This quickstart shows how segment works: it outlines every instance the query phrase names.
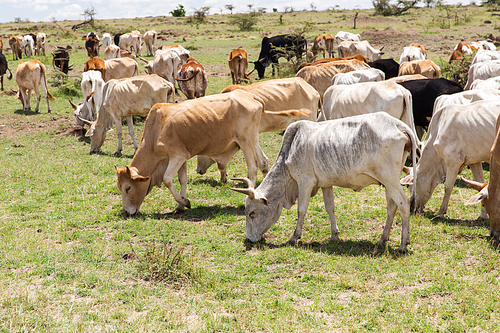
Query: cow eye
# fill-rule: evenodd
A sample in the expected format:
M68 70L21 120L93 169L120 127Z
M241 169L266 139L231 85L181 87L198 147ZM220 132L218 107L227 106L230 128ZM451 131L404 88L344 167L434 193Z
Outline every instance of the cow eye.
M131 186L127 186L125 190L126 194L127 193L131 190Z
M254 211L253 211L248 214L249 218L253 219L255 216L256 215Z

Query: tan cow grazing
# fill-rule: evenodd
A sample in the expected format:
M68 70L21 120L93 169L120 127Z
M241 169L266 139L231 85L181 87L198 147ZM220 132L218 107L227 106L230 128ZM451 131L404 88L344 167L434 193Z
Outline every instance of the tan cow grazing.
M121 50L119 51L120 55L121 58L125 58L136 59L136 57L131 51L127 49L128 50Z
M334 53L334 37L330 34L323 34L315 37L311 50L314 59L316 57L320 50L322 50L323 56L324 59L325 57L325 51L327 52L330 58L332 58Z
M153 186L160 186L162 181L171 192L178 204L175 212L182 212L186 207L190 208L190 201L186 198L187 176L187 160L196 155L207 155L218 161L227 161L227 155L232 156L237 149L242 148L248 170L248 178L255 184L259 167L264 173L268 173L268 162L265 158L258 141L258 128L261 116L264 112L264 102L255 95L240 90L225 94L213 95L176 104L156 104L151 110L145 123L144 134L136 153L128 167L117 169L118 188L122 195L123 213L130 215L137 214L144 199ZM174 187L173 179L177 173L181 188L180 194Z
M106 75L104 81L106 82L112 79L119 79L137 76L139 71L137 62L135 60L128 58L119 58L115 59L105 60L105 69Z
M425 60L415 60L402 62L399 67L399 71L398 76L411 75L416 74L420 74L430 79L440 78L440 67L435 64L432 60L427 59Z
M326 58L322 59L314 61L315 62L305 62L300 64L297 70L298 71L303 68L307 66L313 66L334 61L345 60L353 60L353 59L368 63L369 61L366 57L360 54L355 55L347 57L343 58L344 57Z
M38 112L41 96L37 86L41 85L46 99L49 113L51 112L48 99L50 98L55 101L56 99L48 92L44 65L38 60L32 60L25 63L19 63L16 73L16 79L19 89L18 93L16 97L20 99L23 106L23 111L27 113L30 109L30 98L31 90L33 90L37 96L37 104L34 112Z
M489 217L490 223L490 236L497 240L500 239L500 170L500 116L497 118L495 130L496 136L490 152L490 163L489 167L490 175L489 183L479 182L462 179L466 185L478 191L479 192L467 201L466 204L475 204L481 202Z
M119 46L121 50L125 50L127 49L132 51L135 52L136 56L141 56L141 48L142 36L139 31L135 30L131 32L124 34L120 36Z
M166 51L166 50L170 50L174 52L178 55L181 60L181 65L185 63L190 56L190 52L181 45L175 44L174 45L164 46L162 46L161 50Z
M320 98L319 93L310 85L301 78L295 78L277 79L260 82L245 86L235 85L229 86L222 90L222 94L237 90L243 90L251 93L262 99L265 105L266 113L262 115L259 126L259 133L268 132L276 132L285 130L291 123L301 120L317 121L319 117L323 117L318 120L324 120L322 112L319 116L318 109ZM206 156L199 155L196 171L203 175L206 171L215 161ZM221 182L227 182L226 174L221 174Z
M178 82L179 87L180 89L188 99L192 99L201 97L205 96L205 92L207 87L207 76L205 72L204 67L193 58L188 58L188 61L183 65L182 65L175 78Z
M248 66L248 61L247 52L240 48L236 48L238 49L233 49L230 53L228 57L228 62L231 74L232 80L232 85L239 84L243 81L250 81L250 79L246 73Z
M117 80L112 79L103 86L102 101L96 121L90 122L80 119L91 127L85 135L91 138L91 147L90 152L95 153L99 151L105 139L107 131L115 124L118 137L118 148L115 154L117 155L121 154L122 148L122 120L127 119L128 130L134 144L134 147L137 151L138 145L134 133L132 115L140 115L144 116L148 114L152 106L156 103L165 103L169 101L168 97L172 95L174 89L171 83L156 75L132 77Z
M101 75L102 79L106 81L106 70L105 61L99 58L94 57L88 60L87 60L84 66L83 72L90 71L88 70L93 70L101 72Z
M147 56L153 56L156 51L157 47L156 46L157 36L157 32L153 30L151 31L147 31L144 35L144 42L146 46L147 50Z
M176 84L175 77L180 68L183 63L181 58L178 52L174 50L176 48L169 48L165 49L160 49L156 51L154 59L151 62L141 57L139 59L146 63L145 68L148 72L148 74L156 74L166 79L170 82L175 86Z
M345 41L341 42L338 46L338 55L341 57L345 57L354 55L361 54L371 61L382 59L383 51L384 46L378 50L371 46L369 42L365 40L366 41Z
M329 62L315 66L308 66L301 69L295 76L302 78L319 92L321 99L323 99L323 95L330 85L335 74L340 73L344 73L356 70L367 69L371 67L363 62L356 60L344 60L340 61Z
M394 77L387 80L388 81L392 81L397 83L399 82L403 82L413 80L417 80L426 79L428 78L420 74L414 74L412 75L406 75Z
M121 51L119 47L115 45L111 45L107 46L104 52L106 60L118 58L121 58L120 51Z
M35 54L41 56L45 56L45 46L47 38L47 35L44 33L39 33L37 34L36 43L36 47Z
M18 60L22 59L22 43L23 37L21 36L10 36L9 41L9 45L12 51L13 55L13 60Z

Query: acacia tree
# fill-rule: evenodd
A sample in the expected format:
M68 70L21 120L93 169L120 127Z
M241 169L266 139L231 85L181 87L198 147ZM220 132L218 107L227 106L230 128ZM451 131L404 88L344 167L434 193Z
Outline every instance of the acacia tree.
M393 4L388 0L373 0L372 3L375 9L375 15L392 16L396 16L400 15L410 9L415 7L420 0L397 0L397 4Z

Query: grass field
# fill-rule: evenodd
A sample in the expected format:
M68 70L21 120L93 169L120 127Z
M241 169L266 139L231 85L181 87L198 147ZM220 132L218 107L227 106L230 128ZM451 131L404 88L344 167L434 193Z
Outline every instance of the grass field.
M296 225L296 206L283 212L278 223L267 232L263 241L253 244L245 241L244 196L229 190L238 183L220 183L218 171L213 167L203 176L195 173L195 159L188 162L188 196L193 208L174 216L175 201L166 187L155 187L141 206L140 215L123 217L120 193L116 187L116 168L130 164L134 149L125 130L123 156L113 156L117 143L115 130L109 132L100 154L89 155L89 139L64 134L76 124L67 97L80 100L78 80L87 57L83 49L85 30L71 31L70 27L77 22L1 24L0 29L9 66L15 72L18 63L5 48L6 35L42 30L49 33L49 47L73 45L71 60L76 65L64 87L49 86L56 99L49 114L42 99L40 113L24 113L19 101L8 95L0 95L0 315L0 332L339 332L491 332L500 331L500 259L498 244L488 240L489 222L476 220L481 208L462 204L475 193L457 180L445 219L432 219L442 201L443 185L438 186L424 212L410 218L411 242L407 255L397 254L402 229L398 212L387 248L376 247L386 217L385 188L373 185L359 192L334 188L336 211L341 240L329 242L330 228L321 193L311 199L302 239L296 247L285 246ZM211 15L203 25L189 25L184 18L160 17L98 21L98 33L156 29L164 38L159 45L182 43L209 72L208 94L215 94L231 83L226 59L230 49L242 46L255 61L259 51L261 33L278 34L301 28L308 22L313 24L308 39L321 32L380 30L392 27L407 34L366 38L376 46L385 45L386 56L398 59L402 47L411 41L424 43L431 59L447 61L450 49L460 40L476 40L488 33L495 34L500 18L483 7L449 7L450 18L457 16L462 20L447 19L447 10L437 8L413 10L398 18L374 17L371 10L360 11L357 29L352 29L353 11L297 12L283 14L284 24L279 25L279 12L260 16L259 31L241 32L229 25L226 15ZM273 164L283 138L278 133L267 133L260 136L260 145ZM241 152L228 165L228 178L247 175ZM46 64L51 82L55 82L50 56L39 59ZM136 136L140 139L145 124L136 118ZM6 90L16 89L15 80L6 82ZM463 174L471 180L468 168Z

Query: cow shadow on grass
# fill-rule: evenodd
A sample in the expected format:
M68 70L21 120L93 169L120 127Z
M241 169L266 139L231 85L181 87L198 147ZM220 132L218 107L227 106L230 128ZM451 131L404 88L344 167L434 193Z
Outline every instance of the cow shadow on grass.
M435 212L427 210L419 214L430 220L431 223L435 225L439 224L453 226L461 226L473 228L481 227L482 228L489 228L489 219L484 220L476 219L461 219L451 218L447 216L441 217L435 217Z
M29 116L38 115L41 113L39 112L34 112L34 111L30 109L30 110L26 112L22 109L17 109L19 110L15 110L14 113L20 115L24 115Z
M188 209L181 213L177 213L173 210L168 212L160 212L149 214L141 213L141 211L132 217L137 218L144 220L152 218L158 220L169 219L173 219L195 223L202 222L206 220L216 218L214 217L229 216L235 216L244 215L244 206L224 206L217 204L218 205L205 206L201 206ZM125 218L129 216L124 215L121 212L117 213Z
M397 247L398 245L393 247L389 245L383 246L379 246L374 242L367 240L355 240L347 239L334 241L330 240L322 242L313 241L311 242L303 242L299 241L296 247L304 250L328 254L338 256L345 256L358 257L371 256L376 257L387 256L396 259L402 256L412 254L409 250L405 255L397 251ZM268 243L266 239L263 239L256 243L245 240L246 251L250 251L254 249L259 250L274 249L292 246L287 243L279 244Z

